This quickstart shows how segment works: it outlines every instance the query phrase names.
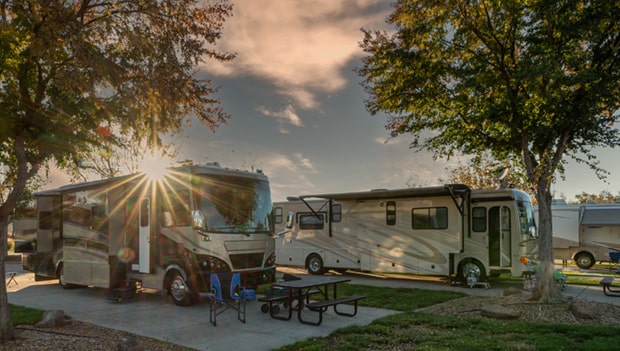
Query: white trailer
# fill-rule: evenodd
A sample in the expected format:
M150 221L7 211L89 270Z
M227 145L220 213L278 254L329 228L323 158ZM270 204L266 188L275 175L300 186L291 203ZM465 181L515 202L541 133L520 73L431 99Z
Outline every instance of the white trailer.
M552 204L553 249L555 258L565 261L572 260L582 269L589 269L597 262L610 261L612 253L620 252L620 204L594 204L578 205Z
M23 267L35 273L37 278L58 278L62 287L87 286L107 288L120 292L128 291L129 295L138 287L155 289L167 292L178 306L194 303L200 292L209 290L209 274L220 272L240 272L247 286L273 282L275 275L275 247L272 217L272 204L268 179L262 172L248 172L223 168L216 164L202 165L186 165L169 169L165 177L158 180L152 179L145 173L65 186L36 193L38 219L35 238L27 245L22 245L22 251L31 251L23 260Z
M537 260L538 248L533 209L529 196L523 192L513 189L487 190L470 190L466 185L454 184L435 187L312 195L307 195L274 204L274 220L277 231L290 230L276 240L276 264L281 265L304 266L311 274L323 274L327 269L395 272L428 275L456 276L469 282L506 272L518 277L529 270L524 258ZM285 220L286 213L290 215L291 221Z

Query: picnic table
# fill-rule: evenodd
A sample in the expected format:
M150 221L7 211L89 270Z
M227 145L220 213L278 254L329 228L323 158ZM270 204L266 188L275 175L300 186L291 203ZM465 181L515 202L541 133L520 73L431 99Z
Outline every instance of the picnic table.
M322 276L314 275L296 274L294 279L273 283L272 287L286 290L288 293L278 297L267 298L262 300L270 305L269 312L272 318L282 320L290 320L292 317L293 309L297 311L298 320L303 324L319 326L322 322L322 315L329 307L333 307L336 314L351 317L357 315L357 302L366 297L363 295L351 295L338 297L337 288L338 284L349 282L352 279L341 276ZM279 302L283 300L288 307L288 313L285 317L277 314L275 309L271 308L271 304ZM313 320L304 319L304 314L302 313L306 308L311 311L319 313L317 319ZM325 300L315 301L310 301L308 297L315 294L321 294ZM337 309L339 305L353 303L352 311L348 310Z
M606 296L615 297L620 297L620 289L616 287L612 287L613 280L616 278L609 276L608 277L604 277L600 282L600 285L604 286L603 287L603 291Z

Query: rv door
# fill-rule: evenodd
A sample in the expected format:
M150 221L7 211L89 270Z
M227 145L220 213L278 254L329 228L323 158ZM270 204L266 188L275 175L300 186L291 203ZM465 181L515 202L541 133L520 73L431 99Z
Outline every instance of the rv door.
M150 273L150 225L151 221L150 202L150 198L143 198L140 204L139 211L139 273Z
M489 209L489 265L497 267L510 267L511 263L511 235L510 228L511 224L510 219L510 208L503 206L494 206Z

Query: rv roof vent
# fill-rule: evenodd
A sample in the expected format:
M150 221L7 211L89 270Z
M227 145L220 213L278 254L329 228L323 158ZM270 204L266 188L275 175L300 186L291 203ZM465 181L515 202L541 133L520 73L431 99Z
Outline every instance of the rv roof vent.
M288 196L287 199L287 201L299 201L300 199L299 197L293 196Z
M208 162L207 164L208 166L221 167L219 163L220 162L215 161L213 162Z

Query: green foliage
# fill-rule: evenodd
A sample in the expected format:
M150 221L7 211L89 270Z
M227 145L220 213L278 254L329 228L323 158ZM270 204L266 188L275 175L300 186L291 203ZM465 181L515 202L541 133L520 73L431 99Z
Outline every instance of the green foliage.
M617 195L613 195L610 191L602 191L598 194L590 194L583 192L580 194L576 195L576 203L583 204L590 200L598 204L615 203L620 202L620 191Z
M393 135L412 134L414 148L431 150L440 155L451 155L457 152L479 154L489 151L493 157L502 160L511 155L522 156L530 183L546 186L556 170L562 170L562 156L578 157L581 151L587 156L583 161L598 169L591 151L594 147L620 145L620 139L613 123L617 120L620 97L618 93L620 47L614 44L620 34L620 5L604 0L588 2L558 1L447 2L402 0L397 2L393 13L388 20L398 30L393 35L365 30L361 46L368 55L363 58L363 67L357 71L365 79L364 86L369 94L366 106L371 113L386 112L390 115L387 127Z
M435 291L432 295L425 290L419 289L397 288L389 288L351 284L341 284L338 288L339 294L346 295L358 294L367 296L357 304L361 306L379 308L383 308L405 312L447 301L457 298L466 296L466 294L453 291ZM395 296L400 296L403 298L395 298Z
M40 2L10 0L1 2L0 13L0 151L2 203L7 208L0 208L0 215L9 214L19 199L33 184L28 184L42 168L53 162L68 170L76 169L80 160L91 158L111 149L142 145L147 148L160 147L162 135L180 133L184 122L191 116L213 129L229 117L221 108L210 81L197 74L198 66L210 60L227 61L235 55L216 51L214 47L222 32L224 20L231 15L232 7L224 0L205 2L194 0L164 0L92 2L88 1Z
M553 1L542 0L524 1L399 0L394 5L394 11L387 20L396 29L393 34L363 29L364 36L361 46L366 54L357 73L364 78L363 85L369 96L365 105L371 114L386 113L388 117L387 128L392 136L409 135L413 138L411 145L414 149L432 151L437 156L450 156L460 153L482 156L486 153L500 161L518 157L526 176L528 188L534 188L539 208L540 265L546 268L553 259L551 217L551 186L556 175L563 176L566 157L588 164L603 180L607 173L597 163L595 148L620 146L620 134L615 125L620 115L620 5L617 1L597 0L584 2L567 0ZM539 286L546 296L553 291L551 277L544 275Z

